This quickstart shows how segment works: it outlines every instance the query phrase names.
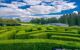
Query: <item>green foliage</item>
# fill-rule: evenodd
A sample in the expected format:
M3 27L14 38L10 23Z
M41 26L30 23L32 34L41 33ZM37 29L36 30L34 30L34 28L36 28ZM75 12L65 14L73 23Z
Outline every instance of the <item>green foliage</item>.
M47 39L47 34L45 33L38 33L34 34L31 34L29 38L34 39L42 39L40 38L44 39Z
M65 15L64 15L59 18L59 22L62 23L69 24L67 25L73 26L77 26L75 25L80 26L80 14L67 14Z
M10 19L0 18L0 26L16 26L20 25L18 19Z
M7 39L5 40L9 39L13 39L16 32L16 30L10 30L12 31L8 31L4 33L0 34L0 40L2 40Z
M80 43L80 38L76 37L64 36L60 36L62 35L58 36L60 35L55 35L51 36L51 39L63 40L70 41L79 41Z
M0 41L0 50L27 50L25 49L30 50L52 50L52 48L59 48L72 49L77 49L75 48L80 49L80 43L78 42L69 41L55 40L53 40L49 39L51 40L47 39L43 40L45 39L31 39L23 40L19 40L15 39L17 40L4 40ZM3 46L3 44L4 44L4 45Z
M26 38L27 39L29 35L29 34L24 31L25 30L20 30L20 32L19 30L15 36L16 39L25 39Z
M53 23L57 23L58 22L57 18L53 17L54 18L39 18L33 19L30 21L31 23L42 24Z
M80 49L80 27L62 27L52 26L38 25L26 25L24 26L8 26L0 27L0 50L27 50L25 49L30 50L51 50L56 48L69 49Z
M42 24L57 23L62 23L66 24L70 26L80 26L80 14L76 14L72 13L74 14L68 14L64 15L59 18L51 17L53 18L39 18L33 19L29 22L31 23Z

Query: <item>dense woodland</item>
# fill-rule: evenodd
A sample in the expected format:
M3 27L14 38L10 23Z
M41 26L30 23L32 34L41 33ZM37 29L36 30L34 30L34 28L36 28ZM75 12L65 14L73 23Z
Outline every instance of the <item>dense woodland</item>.
M32 23L42 24L53 23L61 23L68 24L70 26L80 26L80 14L78 13L79 14L72 13L74 14L67 14L62 16L58 19L54 17L50 18L37 18L30 21Z

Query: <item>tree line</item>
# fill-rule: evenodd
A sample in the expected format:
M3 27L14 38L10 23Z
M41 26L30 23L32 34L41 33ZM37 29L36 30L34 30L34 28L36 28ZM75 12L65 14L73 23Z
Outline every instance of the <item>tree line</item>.
M31 23L42 24L55 23L59 23L68 24L70 26L76 26L74 25L80 26L80 14L77 14L73 13L71 14L66 14L57 19L56 17L48 18L39 18L33 19L29 22Z
M18 19L10 19L0 18L0 26L17 26L21 24L19 24L20 20Z
M30 21L31 23L42 24L54 23L58 23L58 22L57 18L52 17L54 18L37 18L33 19Z

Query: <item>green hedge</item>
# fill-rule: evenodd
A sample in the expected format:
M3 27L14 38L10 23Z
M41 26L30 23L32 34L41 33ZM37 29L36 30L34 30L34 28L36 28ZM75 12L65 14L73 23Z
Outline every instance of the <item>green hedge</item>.
M56 40L42 39L31 39L23 40L19 40L15 39L17 40L6 40L0 41L0 50L52 50L54 48L61 48L74 49L80 49L80 43L78 42L68 41Z
M31 34L29 37L29 38L34 39L47 39L48 38L47 33L39 33L35 34Z
M17 39L28 39L30 35L35 34L42 32L43 31L38 31L26 32L21 31L19 32L15 35L16 40Z
M64 36L62 36L52 35L50 39L51 39L55 40L53 39L62 40L71 41L75 41L80 42L80 38L76 37Z
M9 39L13 39L15 37L16 31L17 30L12 30L10 31L5 32L2 34L0 34L0 40L2 40L7 39L5 40Z
M70 49L78 48L80 50L80 28L70 27L61 27L51 26L37 25L32 26L34 25L27 25L25 26L8 26L0 27L0 50L51 50L57 48L70 48L68 49L72 48Z
M80 39L80 34L75 34L69 33L65 33L53 32L43 32L46 33L49 35L53 35L60 36L68 36L75 37L79 37Z
M27 38L28 34L28 32L27 34L25 30L20 30L16 33L15 38L16 39L22 39Z
M0 34L6 32L8 30L0 30Z

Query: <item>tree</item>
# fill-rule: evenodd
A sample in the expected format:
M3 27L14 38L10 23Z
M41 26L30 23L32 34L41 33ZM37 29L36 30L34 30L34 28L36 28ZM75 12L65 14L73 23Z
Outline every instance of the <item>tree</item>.
M14 19L18 22L20 22L22 21L18 18Z
M8 25L9 26L14 25L12 26L17 25L18 25L18 22L16 20L12 19L10 19L0 18L0 26Z
M72 13L74 14L68 14L64 15L59 18L60 23L64 23L70 25L71 26L80 25L80 15L78 14Z

